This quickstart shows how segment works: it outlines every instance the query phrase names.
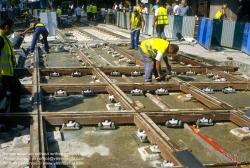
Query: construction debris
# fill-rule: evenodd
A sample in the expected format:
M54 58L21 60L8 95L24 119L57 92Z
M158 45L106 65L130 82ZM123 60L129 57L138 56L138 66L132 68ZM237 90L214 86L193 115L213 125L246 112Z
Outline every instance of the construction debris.
M237 128L230 130L230 134L231 133L236 136L239 140L243 141L244 140L250 139L250 128L248 127L244 127L240 128Z

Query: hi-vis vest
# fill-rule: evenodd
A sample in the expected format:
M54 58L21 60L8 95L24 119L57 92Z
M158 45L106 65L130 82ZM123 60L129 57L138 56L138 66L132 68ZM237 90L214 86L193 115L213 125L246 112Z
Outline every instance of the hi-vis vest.
M220 19L222 15L222 11L220 9L215 15L214 19L215 18L216 19Z
M141 27L142 26L141 21L141 14L139 13L136 15L135 16L133 11L132 13L131 20L131 28L135 30L139 30Z
M164 55L162 56L166 56L167 49L169 45L169 42L165 40L158 38L149 38L151 39L144 40L141 44L140 46L142 50L145 54L150 56L154 58L156 57L157 53L157 51L159 51Z
M92 13L97 13L97 6L93 5L92 8Z
M158 10L158 18L155 24L160 25L162 24L167 25L169 24L167 10L165 8L161 7L159 7Z
M61 17L62 13L61 9L59 7L57 10L57 17Z
M7 38L3 37L1 33L0 34L0 35L4 41L4 46L2 50L1 49L0 64L0 71L2 75L10 76L14 76L14 67L16 64L16 59L14 55L14 50L13 50L11 42Z
M87 13L91 13L92 12L91 7L89 4L86 8L87 8Z
M43 11L49 13L50 11L50 9L46 9Z
M30 13L26 11L27 12L24 12L25 19L28 20L30 19Z
M37 23L35 27L44 27L46 26L42 23L38 23L38 25Z
M138 5L136 8L136 10L140 13L142 13L142 8Z

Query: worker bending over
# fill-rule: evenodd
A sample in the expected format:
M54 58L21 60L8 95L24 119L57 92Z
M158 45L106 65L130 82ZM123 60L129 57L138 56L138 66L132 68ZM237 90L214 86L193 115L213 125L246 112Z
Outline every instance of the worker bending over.
M32 41L30 48L30 52L33 53L34 51L35 46L40 35L42 35L44 42L44 48L47 54L48 52L49 54L49 48L48 44L47 37L49 34L49 33L46 28L44 24L40 22L40 18L38 18L38 22L33 25L35 26L28 28L30 30L35 29Z
M160 80L164 77L161 72L161 62L163 58L167 68L167 73L171 74L171 66L169 65L167 55L170 54L175 54L177 53L179 49L178 45L174 44L171 44L167 41L160 38L149 38L149 39L142 41L140 46L139 49L144 61L144 65L145 81L148 82L152 82L152 72L154 72L155 79Z

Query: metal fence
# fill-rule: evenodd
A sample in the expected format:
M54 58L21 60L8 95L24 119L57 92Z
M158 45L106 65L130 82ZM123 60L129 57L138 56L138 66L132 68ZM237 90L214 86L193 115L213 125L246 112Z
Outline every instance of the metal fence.
M213 21L207 18L201 18L199 22L199 24L197 38L198 43L199 43L204 47L207 49L210 49L211 45L212 34L213 30Z
M214 19L213 22L213 37L219 45L240 50L242 47L242 43L245 26L246 23L244 22L235 21L223 20Z
M243 37L242 45L241 50L246 53L250 55L250 23L246 24L245 23L245 27Z
M187 37L192 37L194 36L195 22L195 17L191 16L169 16L169 25L166 25L164 31L167 38L172 38ZM111 11L116 14L115 15L116 20L115 23L118 26L124 28L128 28L129 26L130 21L131 13L127 12L126 13L118 11L115 12ZM154 19L154 15L148 14L143 14L143 17L145 21L145 26L144 33L150 35L155 34L155 31L152 26Z
M165 26L165 34L167 38L177 38L179 39L183 37L192 37L194 36L195 22L195 17L191 16L169 16L169 25Z

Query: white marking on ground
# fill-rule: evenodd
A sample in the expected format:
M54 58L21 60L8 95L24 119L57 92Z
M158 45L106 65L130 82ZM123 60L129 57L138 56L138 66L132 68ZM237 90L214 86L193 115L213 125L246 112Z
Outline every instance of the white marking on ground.
M84 156L91 157L94 153L98 153L102 156L106 156L109 155L109 148L105 147L106 146L101 145L94 147L91 146L91 148L87 143L81 142L67 142L61 141L63 142L58 142L60 147L60 150L63 151L69 151L69 154L73 153L74 154L78 154L82 156Z

